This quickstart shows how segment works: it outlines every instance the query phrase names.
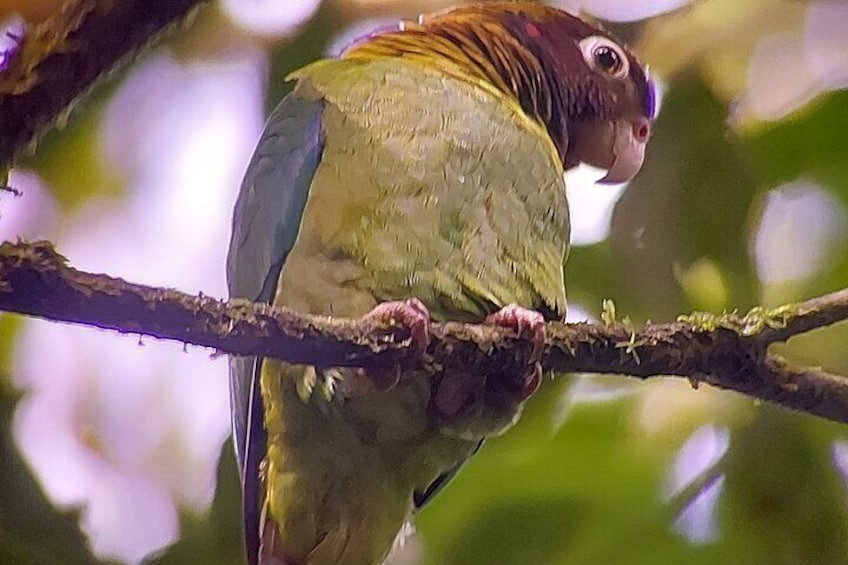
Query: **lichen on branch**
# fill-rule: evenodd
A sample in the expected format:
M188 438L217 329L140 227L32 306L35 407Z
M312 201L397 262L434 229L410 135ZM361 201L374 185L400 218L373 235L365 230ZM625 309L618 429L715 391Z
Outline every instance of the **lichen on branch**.
M220 301L211 297L129 283L121 279L74 269L48 242L20 243L5 242L0 247L0 310L57 321L68 322L208 347L222 353L265 356L324 367L343 366L373 367L382 366L457 368L466 373L490 374L523 369L534 345L507 330L492 326L451 322L432 324L430 345L423 354L408 346L411 338L406 328L376 325L369 321L312 316L245 300ZM638 329L610 318L604 323L548 323L543 368L556 373L612 373L645 379L660 376L677 376L731 390L828 419L848 423L848 379L814 369L794 366L767 351L769 344L848 319L848 288L808 301L767 311L758 308L745 315L689 316L667 324L648 324Z

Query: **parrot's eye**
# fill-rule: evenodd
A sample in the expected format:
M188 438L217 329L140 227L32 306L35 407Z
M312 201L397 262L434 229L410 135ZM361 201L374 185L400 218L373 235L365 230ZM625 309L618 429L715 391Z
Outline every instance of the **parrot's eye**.
M593 53L597 65L605 71L613 74L621 67L622 63L617 53L607 46L597 46Z
M627 77L629 73L629 64L626 56L621 47L608 38L601 36L590 36L580 41L579 46L586 62L590 68L618 79L623 79Z

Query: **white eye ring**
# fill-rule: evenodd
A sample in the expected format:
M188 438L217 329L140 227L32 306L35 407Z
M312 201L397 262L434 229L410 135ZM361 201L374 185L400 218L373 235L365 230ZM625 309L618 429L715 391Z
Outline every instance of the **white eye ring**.
M588 66L594 70L617 79L625 79L629 74L629 61L623 49L609 38L602 36L590 36L581 40L578 45Z

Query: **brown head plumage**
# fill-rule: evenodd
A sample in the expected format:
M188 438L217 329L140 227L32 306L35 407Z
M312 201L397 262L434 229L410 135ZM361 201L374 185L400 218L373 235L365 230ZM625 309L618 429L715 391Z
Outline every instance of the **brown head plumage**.
M654 114L655 96L653 87L645 71L635 57L606 32L562 11L542 5L522 2L494 2L468 6L421 17L418 22L405 24L400 30L381 32L351 47L344 56L349 58L383 56L409 57L439 66L454 65L473 78L484 80L517 101L526 114L544 125L558 151L564 166L569 168L581 161L609 169L606 182L621 182L633 176L640 167Z

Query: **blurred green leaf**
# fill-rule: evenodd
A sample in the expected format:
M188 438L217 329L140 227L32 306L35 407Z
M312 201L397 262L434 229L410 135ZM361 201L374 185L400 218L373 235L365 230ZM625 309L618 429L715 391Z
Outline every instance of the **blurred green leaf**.
M803 177L826 184L848 204L848 146L845 142L845 133L848 129L848 90L835 92L824 96L786 120L763 126L745 138L745 143L752 151L757 176L764 186L773 186Z
M71 565L94 564L99 563L90 552L85 538L77 526L78 512L60 512L46 498L35 478L21 457L13 440L11 423L17 398L10 394L8 388L0 386L0 562L19 565L59 563Z
M216 494L208 513L202 516L183 515L180 540L156 557L149 559L150 565L216 564L227 565L235 565L244 561L239 480L232 442L229 440L223 445L218 465Z
M848 563L848 515L845 489L831 459L832 440L838 437L845 437L844 427L770 407L763 407L751 425L736 431L733 437L724 494L720 502L723 543L735 562L773 564Z
M114 90L114 85L104 92L100 91L91 99L84 102L85 111L81 111L65 128L53 130L39 143L37 154L21 161L20 166L36 169L62 208L69 212L95 197L119 196L122 189L120 179L106 168L100 153L100 119L101 111L108 97Z

